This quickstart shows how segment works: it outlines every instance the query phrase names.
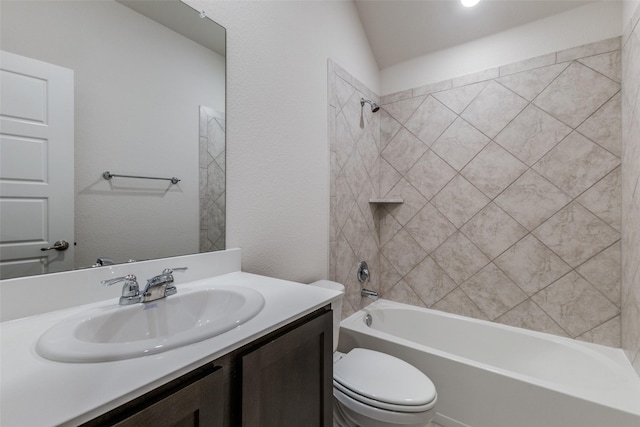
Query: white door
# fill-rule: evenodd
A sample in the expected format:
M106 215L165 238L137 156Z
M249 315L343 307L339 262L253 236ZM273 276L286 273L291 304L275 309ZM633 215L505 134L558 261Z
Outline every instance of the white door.
M74 76L72 70L6 52L0 51L0 279L67 270L74 267L74 156ZM69 243L67 250L50 249L57 241ZM58 243L59 248L65 247L63 243Z

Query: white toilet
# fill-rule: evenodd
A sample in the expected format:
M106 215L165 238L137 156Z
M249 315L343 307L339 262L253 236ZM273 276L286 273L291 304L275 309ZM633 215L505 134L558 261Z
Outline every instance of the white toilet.
M433 418L437 395L434 385L429 378L413 366L393 356L369 349L355 348L345 354L336 351L340 324L342 300L332 304L334 323L333 348L334 352L333 363L334 427L426 427ZM323 280L312 283L311 285L340 291L344 293L344 286L335 282Z

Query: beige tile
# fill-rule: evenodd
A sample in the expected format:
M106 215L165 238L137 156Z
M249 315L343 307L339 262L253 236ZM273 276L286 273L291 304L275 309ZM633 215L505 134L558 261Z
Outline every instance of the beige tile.
M475 158L462 169L461 174L489 198L494 198L527 170L527 166L494 142L490 142Z
M467 295L485 314L492 321L527 299L527 295L516 285L501 271L492 263L490 263L468 280L461 285L462 289Z
M460 170L491 141L488 138L468 123L459 117L435 142L430 148L457 170Z
M327 87L328 105L335 108L337 106L336 93L336 79L337 77L335 71L335 63L330 59L328 59L327 64L327 74L328 80Z
M550 250L536 239L533 235L528 235L506 251L493 262L503 271L523 290L529 295L533 295L571 270L571 267L564 262Z
M528 105L494 140L527 165L532 165L563 139L571 132L571 128L567 126L533 105Z
M392 117L400 123L403 124L411 117L420 104L421 105L425 98L424 96L420 96L399 101L384 105L382 108L384 110Z
M620 348L621 342L621 325L620 316L617 316L612 319L586 332L578 337L576 338L579 340L607 346L616 348Z
M616 230L621 231L621 168L618 167L580 196L577 201Z
M428 202L404 227L407 232L418 242L427 253L431 253L434 250L448 238L458 229L450 222Z
M499 68L493 68L486 70L482 71L455 78L452 81L452 87L458 87L497 78L499 75Z
M401 179L397 185L388 193L388 197L398 197L403 199L403 203L399 204L389 204L387 207L388 212L402 225L406 224L428 201L408 182L404 179Z
M384 293L383 298L402 303L420 307L425 307L425 305L414 290L403 280L401 280L392 288Z
M393 267L403 276L410 272L414 267L424 260L427 254L409 234L405 230L401 229L393 238L382 247L381 251Z
M356 206L352 211L343 228L342 232L347 241L354 252L357 256L360 247L369 231L366 223L360 209Z
M460 116L480 130L486 135L491 138L495 137L510 121L526 107L527 101L510 90L492 80L485 88L474 100Z
M492 260L497 257L508 248L527 234L527 230L515 221L494 203L490 203L461 228L461 231L486 255Z
M381 109L378 113L380 116L380 150L381 152L403 126L389 114L385 110Z
M335 107L329 105L328 112L328 126L329 146L330 152L335 153L336 149L336 117L337 113Z
M580 59L579 62L615 81L621 82L621 51L616 51Z
M621 88L619 84L579 63L574 62L534 100L534 104L573 128L579 125L599 108Z
M532 233L543 243L552 250L571 266L576 267L619 239L620 234L577 203L571 203L535 230Z
M608 52L619 50L621 46L621 40L619 36L614 38L608 39L598 42L588 44L564 50L557 53L557 62L561 62L573 60Z
M388 242L402 227L394 217L382 206L377 208L378 223L379 237L380 245L382 246Z
M545 67L523 72L499 78L497 81L513 91L527 100L531 101L543 91L569 64L565 63L563 64L552 65Z
M621 119L621 96L619 92L607 102L577 129L580 133L598 144L617 156L621 158L622 148L622 139L621 134L622 130Z
M382 197L386 196L391 189L402 179L402 175L382 157L379 160L379 196Z
M336 117L335 130L336 158L338 170L342 169L348 160L355 147L355 141L352 136L345 119L344 115L341 111Z
M341 109L347 103L354 93L355 91L354 87L341 76L336 78L335 85L335 94L337 102L336 108Z
M382 295L383 294L401 280L402 280L402 276L393 266L381 252L379 263L380 261L381 276L379 284L379 288Z
M433 97L429 95L425 100L416 110L413 115L409 118L405 124L408 130L418 137L423 143L429 146L443 133L456 118L456 114L451 111Z
M371 111L367 112L367 110L360 105L360 100L363 96L361 93L356 91L352 95L347 102L343 105L341 113L343 114L347 126L350 131L353 138L356 143L364 137L367 129L366 122L367 115L371 115Z
M432 93L441 91L449 89L452 87L452 80L447 80L438 82L418 87L413 89L412 94L414 96L427 95Z
M362 158L356 149L352 153L343 170L346 177L347 181L356 200L357 201L361 194L365 191L370 189L370 179L364 165ZM367 202L370 197L375 197L375 193L373 194L366 194Z
M344 174L340 173L336 178L336 210L335 214L336 222L336 226L338 230L342 229L355 205L355 198L352 193Z
M374 177L376 163L379 155L378 152L378 148L370 129L367 129L364 134L362 139L356 144L356 148L360 154L364 167L372 180Z
M411 167L427 150L427 146L407 130L403 128L396 135L388 144L381 154L383 158L389 162L394 168L402 174L405 174Z
M431 150L427 150L423 156L413 165L406 175L406 179L428 200L434 197L456 174L456 170L451 167Z
M412 93L412 89L408 89L391 94L382 96L380 100L381 104L379 105L384 105L404 100L408 99L413 97Z
M481 82L450 89L435 93L431 95L441 102L450 109L459 114L473 101L486 86L488 82Z
M618 308L614 305L578 274L573 271L566 275L531 298L549 315L549 316L574 338L612 318L619 314Z
M418 295L427 307L431 307L454 289L456 288L456 285L450 277L434 262L432 258L428 257L405 276L406 281Z
M495 199L495 203L503 209L510 215L529 230L533 230L542 223L571 201L571 198L533 170L529 170L524 174Z
M432 307L434 309L450 313L468 317L486 320L486 316L460 288L456 288Z
M539 161L532 168L572 197L576 197L602 178L620 164L620 159L590 141L578 133L573 132Z
M460 175L456 175L443 189L443 190L434 197L431 202L445 217L457 227L461 227L479 211L488 204L490 200Z
M337 246L336 278L339 283L346 284L351 275L355 276L358 260L354 252L348 242L343 233L339 233L336 244Z
M461 233L459 232L453 235L436 250L431 255L434 260L457 284L461 284L482 268L489 263L489 259L469 240Z
M567 333L550 317L531 300L528 299L500 317L494 320L500 323L516 327L567 337Z
M621 303L621 243L617 242L575 269L580 274L613 303L620 307Z
M500 72L500 76L504 76L516 73L518 73L551 65L554 65L556 62L556 53L551 53L521 61L504 66L499 67Z
M335 241L329 243L329 280L333 281L337 281L336 274L337 252L337 244Z

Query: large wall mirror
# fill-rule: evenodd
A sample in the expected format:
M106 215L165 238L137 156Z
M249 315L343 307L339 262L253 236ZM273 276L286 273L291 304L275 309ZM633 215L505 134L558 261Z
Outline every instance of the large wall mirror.
M225 72L225 29L181 1L125 1L103 0L81 1L4 1L0 2L1 97L0 128L0 275L2 279L135 261L225 249ZM153 178L175 178L180 181Z

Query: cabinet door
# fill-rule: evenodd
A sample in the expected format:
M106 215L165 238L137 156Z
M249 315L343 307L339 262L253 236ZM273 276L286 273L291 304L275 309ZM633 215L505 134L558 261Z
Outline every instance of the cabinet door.
M332 311L326 311L321 315L282 335L241 357L240 364L242 383L241 415L243 427L330 427L332 423Z
M140 398L86 424L88 426L147 427L223 427L223 370L219 368L203 377L165 389L163 387Z

